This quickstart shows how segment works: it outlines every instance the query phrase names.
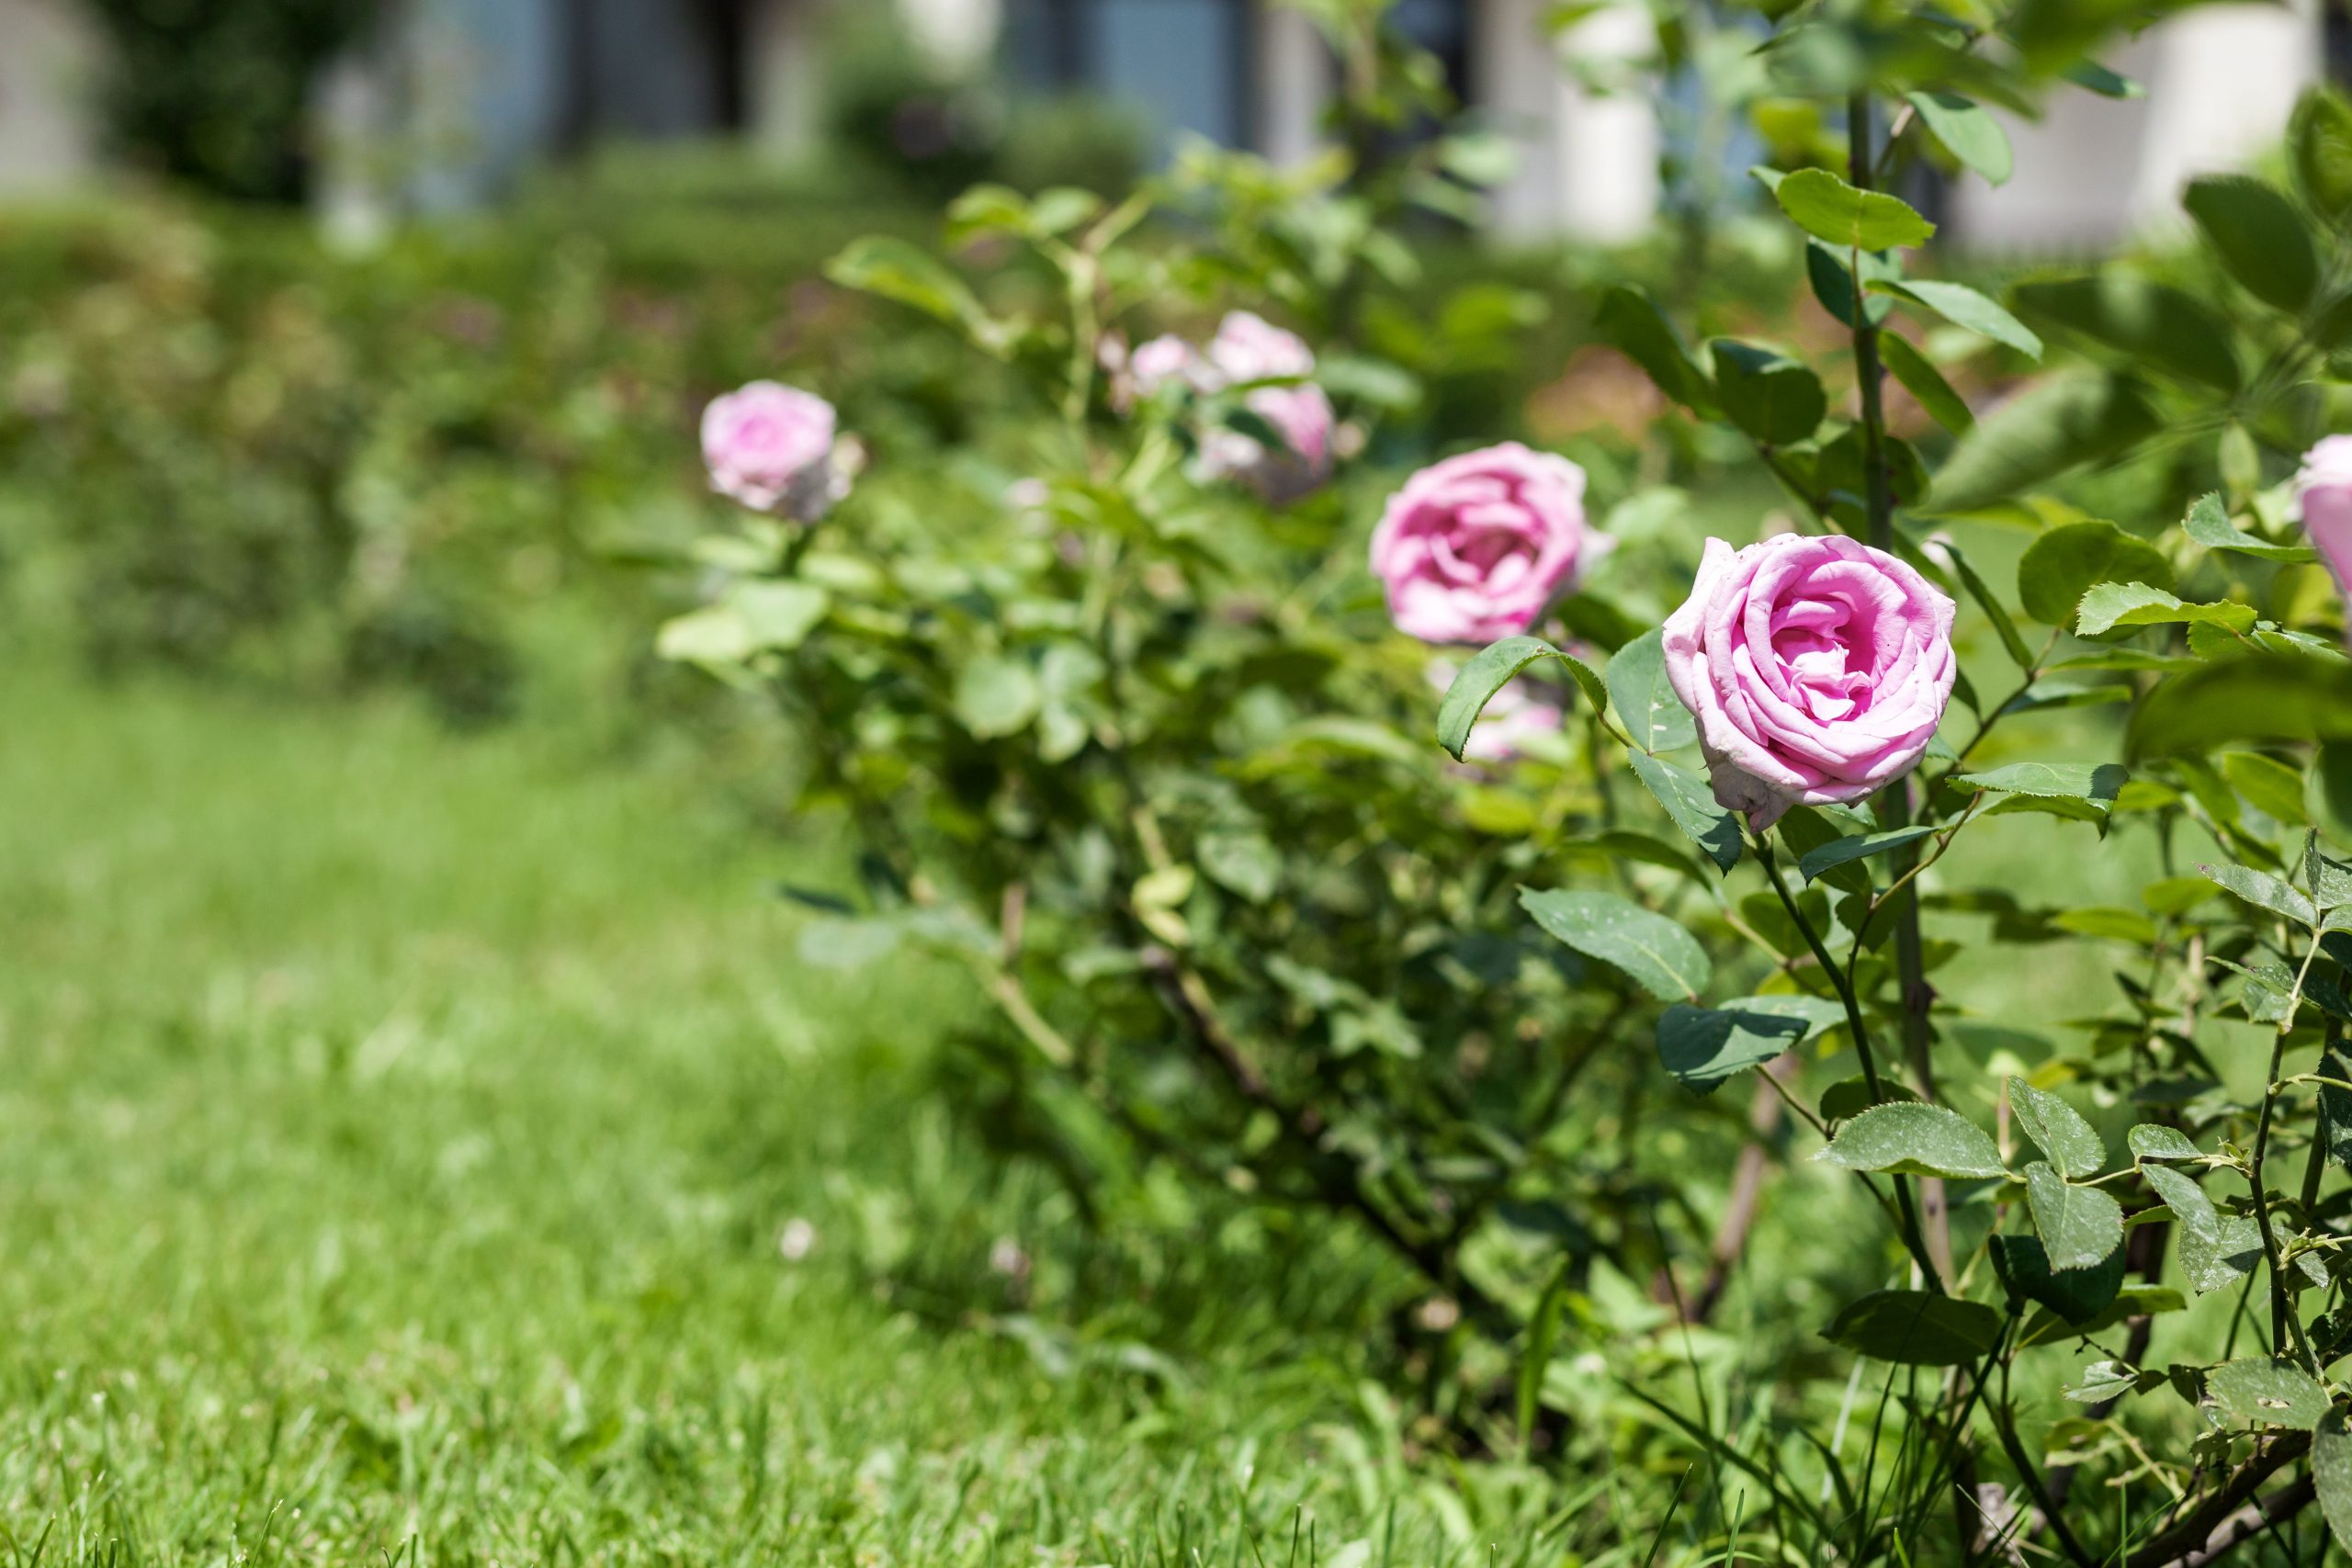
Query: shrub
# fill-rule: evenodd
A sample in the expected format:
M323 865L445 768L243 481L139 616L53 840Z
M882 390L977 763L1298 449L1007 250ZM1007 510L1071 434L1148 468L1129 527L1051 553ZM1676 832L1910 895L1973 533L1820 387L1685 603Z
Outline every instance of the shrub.
M1271 303L1339 345L1382 310L1406 168L1349 191L1206 157L1180 178L1204 237L1170 254L1130 243L1145 204L973 190L949 221L995 264L979 276L899 243L854 246L834 275L947 322L1048 411L931 473L899 469L887 443L851 500L814 528L753 516L707 547L728 576L663 646L785 705L816 758L803 806L838 807L865 854L856 898L810 889L812 947L847 960L921 944L967 964L1004 1022L982 1039L992 1118L1065 1179L1083 1213L1132 1217L1148 1190L1323 1209L1365 1227L1436 1292L1415 1320L1460 1359L1422 1386L1464 1435L1532 1452L1544 1417L1631 1461L1707 1469L1680 1528L1697 1560L1981 1561L2033 1554L2152 1567L2278 1547L2310 1504L2352 1532L2352 1447L2340 1402L2352 1023L2352 673L2320 558L2352 571L2352 449L2333 441L2352 264L2352 108L2317 93L2297 113L2292 186L2209 175L2183 197L2209 254L2183 286L2121 265L1984 293L1921 265L1935 227L1888 189L1923 157L2000 180L2012 154L1984 105L2128 86L2092 62L2106 24L2030 3L1998 19L1877 11L1781 13L1765 51L1778 92L1849 132L1781 140L1804 166L1761 172L1838 339L1833 352L1716 334L1698 351L1639 289L1605 290L1593 318L1711 451L1743 450L1777 484L1796 525L1739 547L1711 539L1690 582L1638 493L1609 511L1623 546L1601 564L1551 554L1575 471L1524 450L1451 459L1408 484L1369 540L1386 613L1358 568L1381 486L1347 470L1307 500L1271 506L1321 454L1264 394L1321 389L1350 430L1422 389L1402 364L1263 339L1256 362L1147 333L1211 295ZM2116 998L2023 1013L2019 974L2104 971ZM2052 355L2033 322L2082 355L1980 412L1954 389ZM1429 653L1383 626L1389 617L1429 637L1486 639L1431 705ZM1761 1317L1752 1357L1704 1328L1743 1273ZM1901 436L1888 417L1890 375L1942 433ZM1778 1166L1784 1184L1781 1251L1754 1244ZM2003 981L1961 961L1988 943L2028 949ZM2004 529L2022 544L2012 594L1985 568ZM1461 768L1431 767L1412 737L1430 721ZM2045 851L2021 875L1999 855L2018 830Z

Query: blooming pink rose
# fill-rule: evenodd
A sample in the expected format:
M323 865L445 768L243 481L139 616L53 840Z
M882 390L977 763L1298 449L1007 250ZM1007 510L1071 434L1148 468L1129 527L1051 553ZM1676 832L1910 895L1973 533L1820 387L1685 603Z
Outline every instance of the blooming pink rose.
M1954 683L1953 602L1901 559L1841 536L1785 535L1736 550L1710 537L1691 595L1664 624L1663 656L1671 688L1693 715L1718 804L1747 814L1757 830L1768 828L1794 805L1853 801L1915 768L1941 720Z
M1586 475L1578 466L1562 457L1507 443L1441 460L1415 474L1389 501L1371 543L1371 567L1385 586L1390 615L1400 630L1430 642L1485 643L1526 631L1613 543L1587 525L1582 503Z
M834 408L820 397L772 381L760 379L711 401L702 418L701 439L713 489L759 512L780 512L801 522L814 522L847 491L847 479L834 459L836 417Z
M2325 560L2342 590L2352 592L2352 435L2338 434L2323 438L2305 456L2295 483L2296 513L2312 543ZM2352 636L2352 624L2347 624L2347 636Z

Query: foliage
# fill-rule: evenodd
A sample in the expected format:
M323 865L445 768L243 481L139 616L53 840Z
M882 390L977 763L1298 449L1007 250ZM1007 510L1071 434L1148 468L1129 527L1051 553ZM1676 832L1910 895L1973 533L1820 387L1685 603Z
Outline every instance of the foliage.
M1222 429L1272 441L1242 394L1127 378L1122 350L1218 298L1281 300L1332 336L1405 305L1418 278L1397 223L1452 149L1441 141L1358 189L1337 160L1289 175L1246 157L1193 152L1163 182L1114 208L1081 192L975 187L949 211L949 240L983 264L963 268L892 240L853 245L832 275L924 314L967 341L1008 397L970 449L928 469L875 440L858 489L813 529L749 515L704 550L729 572L706 609L670 624L664 647L778 700L815 761L797 805L840 815L861 850L858 888L790 890L826 916L802 950L842 963L888 963L914 947L966 965L1002 1021L971 1036L967 1104L981 1127L1060 1174L1087 1215L1201 1233L1231 1211L1319 1210L1351 1217L1391 1252L1397 1358L1452 1355L1465 1318L1482 1357L1510 1335L1567 1251L1575 1277L1611 1255L1648 1253L1647 1182L1588 1108L1617 1101L1628 1075L1602 1048L1648 994L1527 931L1518 908L1553 857L1641 856L1640 881L1711 901L1690 857L1659 839L1609 834L1606 818L1644 788L1627 773L1598 780L1569 747L1510 771L1454 768L1416 743L1434 698L1431 652L1395 635L1361 591L1363 478L1277 508L1199 461ZM1423 378L1385 356L1331 349L1317 374L1363 440L1409 439ZM1452 336L1420 343L1419 363L1441 373L1510 324L1466 318ZM1463 1420L1485 1423L1477 1382L1444 1382ZM1188 217L1194 238L1145 229L1155 207Z
M1316 376L1380 452L1382 416L1426 395L1417 365L1361 351L1404 270L1393 226L1459 146L1400 158L1380 134L1430 107L1411 62L1339 116L1350 151L1304 177L1203 154L1156 196L1193 202L1203 237L1189 253L1136 249L1146 203L977 188L950 211L951 240L988 240L985 265L959 269L903 243L854 247L834 275L935 318L1026 387L1026 433L969 457L986 482L944 490L879 462L846 508L814 532L752 518L710 550L735 572L709 610L746 624L780 592L797 610L775 634L672 645L786 705L821 761L803 803L842 810L863 851L863 885L827 946L869 957L914 943L964 962L1002 1012L984 1111L1096 1213L1158 1181L1204 1206L1229 1192L1350 1214L1423 1277L1452 1371L1421 1390L1464 1440L1525 1444L1630 1397L1653 1440L1713 1476L1693 1512L1711 1550L1862 1562L2041 1554L2152 1567L2250 1548L2324 1492L2330 1518L2352 1519L2331 1370L2341 1358L2343 1198L2329 1176L2352 1089L2345 763L2352 696L2334 595L2293 535L2297 459L2335 421L2346 276L2341 106L2323 95L2298 113L2292 188L2234 175L2196 180L2183 197L2203 255L2025 279L2002 295L1932 272L1936 226L1894 193L1922 158L1999 181L2014 161L1989 107L2115 86L2105 14L2030 2L2007 12L1815 6L1776 14L1759 53L1775 97L1813 106L1786 165L1756 171L1842 342L1833 360L1786 331L1691 333L1636 288L1606 292L1593 320L1710 445L1748 452L1805 530L1860 539L1826 554L1933 584L1943 623L1909 600L1957 705L1892 784L1765 801L1742 782L1743 744L1685 680L1666 539L1653 533L1557 604L1551 645L1522 635L1464 660L1442 705L1419 689L1427 656L1381 636L1352 564L1373 493L1354 480L1283 512L1205 482L1184 460L1219 424L1266 439L1216 388L1123 389L1119 346L1199 298L1277 308L1327 346ZM1510 761L1434 767L1401 738L1430 723L1461 759L1478 712L1513 681L1544 682L1567 729ZM2114 965L2115 1003L2031 1013L1961 961L1988 940L2072 973ZM1852 1224L1825 1255L1755 1257L1750 1232L1775 1163ZM1744 1362L1694 1348L1740 1269L1808 1308ZM1374 6L1326 6L1348 60L1388 60ZM2021 871L1997 847L2020 817L2072 846ZM1582 1309L1623 1337L1582 1358L1559 1353L1560 1314ZM2049 360L2048 370L1989 410L1957 389ZM1650 1317L1600 1304L1625 1274L1657 1280ZM1728 1173L1643 1146L1681 1123ZM1644 1358L1680 1335L1690 1381L1670 1388ZM2110 864L2146 885L2130 906L2084 892ZM1944 434L1889 420L1890 373ZM1753 1072L1745 1124L1709 1100ZM2032 1413L2062 1385L2082 1411L2053 1427ZM2014 593L1974 562L2015 552ZM1883 1389L1855 1436L1861 1380Z

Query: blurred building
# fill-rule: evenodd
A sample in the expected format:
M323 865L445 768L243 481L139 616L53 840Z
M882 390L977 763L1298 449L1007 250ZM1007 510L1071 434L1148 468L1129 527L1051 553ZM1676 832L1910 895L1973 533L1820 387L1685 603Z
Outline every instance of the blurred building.
M1136 110L1162 152L1189 132L1290 161L1316 147L1336 64L1308 17L1277 0L390 0L375 44L327 73L319 89L319 201L332 230L358 241L401 213L468 208L496 198L527 166L605 139L739 136L788 153L813 145L820 122L828 10L895 6L909 48L968 69L994 68L1018 92L1088 91ZM2019 174L1999 191L1962 181L1943 212L1957 234L1991 248L2053 249L2097 243L2171 214L2178 185L2193 172L2242 163L2277 139L2298 90L2324 68L2319 0L2199 9L2149 31L2110 63L2145 85L2146 96L2120 102L2062 90L2043 122L2014 126ZM1396 0L1394 20L1438 56L1464 103L1520 146L1516 171L1492 199L1494 225L1512 234L1619 239L1642 231L1661 201L1662 107L1672 94L1634 67L1653 45L1646 5L1618 0L1554 31L1555 0ZM92 90L104 59L72 0L0 0L0 192L71 185L94 168Z

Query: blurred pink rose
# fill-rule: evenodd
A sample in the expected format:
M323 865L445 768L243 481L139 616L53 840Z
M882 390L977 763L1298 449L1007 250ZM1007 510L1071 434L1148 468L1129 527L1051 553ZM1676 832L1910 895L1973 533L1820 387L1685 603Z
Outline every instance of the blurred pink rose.
M1216 378L1226 386L1267 380L1305 378L1314 373L1316 358L1304 340L1249 311L1228 312L1208 347L1205 356Z
M756 511L781 513L801 522L814 522L847 491L847 479L834 459L836 420L834 408L820 397L772 381L760 379L713 400L704 412L701 428L703 450L713 489Z
M1148 398L1164 387L1180 380L1196 380L1201 365L1192 345L1173 335L1164 335L1139 345L1127 361L1126 367L1136 396Z
M1757 830L1768 828L1794 805L1857 801L1912 770L1925 752L1949 702L1957 668L1951 640L1955 604L1905 561L1841 536L1783 535L1738 550L1710 537L1691 595L1664 624L1664 664L1673 690L1694 716L1718 804L1746 813Z
M2312 546L2321 553L2343 591L2352 593L2352 435L2338 434L2323 438L2304 457L2296 481L2296 513ZM2347 617L2347 637L2352 637L2352 617Z
M1242 388L1241 404L1280 437L1279 448L1231 426L1216 425L1201 434L1199 471L1204 478L1238 479L1276 504L1295 500L1320 486L1329 476L1333 453L1335 415L1323 389L1305 380L1315 369L1315 355L1303 339L1244 310L1225 317L1216 336L1204 351L1171 334L1151 339L1126 355L1113 381L1113 402L1122 410L1171 385L1182 384L1204 396ZM1250 386L1263 381L1295 381L1293 385Z
M1389 501L1371 543L1371 567L1385 586L1390 615L1400 630L1430 642L1486 643L1526 631L1613 543L1587 525L1583 508L1584 471L1566 458L1507 443L1441 460L1413 475Z
M1282 440L1282 449L1272 449L1253 436L1222 424L1202 434L1201 467L1206 476L1238 479L1272 503L1284 503L1312 492L1327 479L1330 471L1334 412L1325 392L1314 384L1260 388L1244 394L1242 406L1264 421Z

